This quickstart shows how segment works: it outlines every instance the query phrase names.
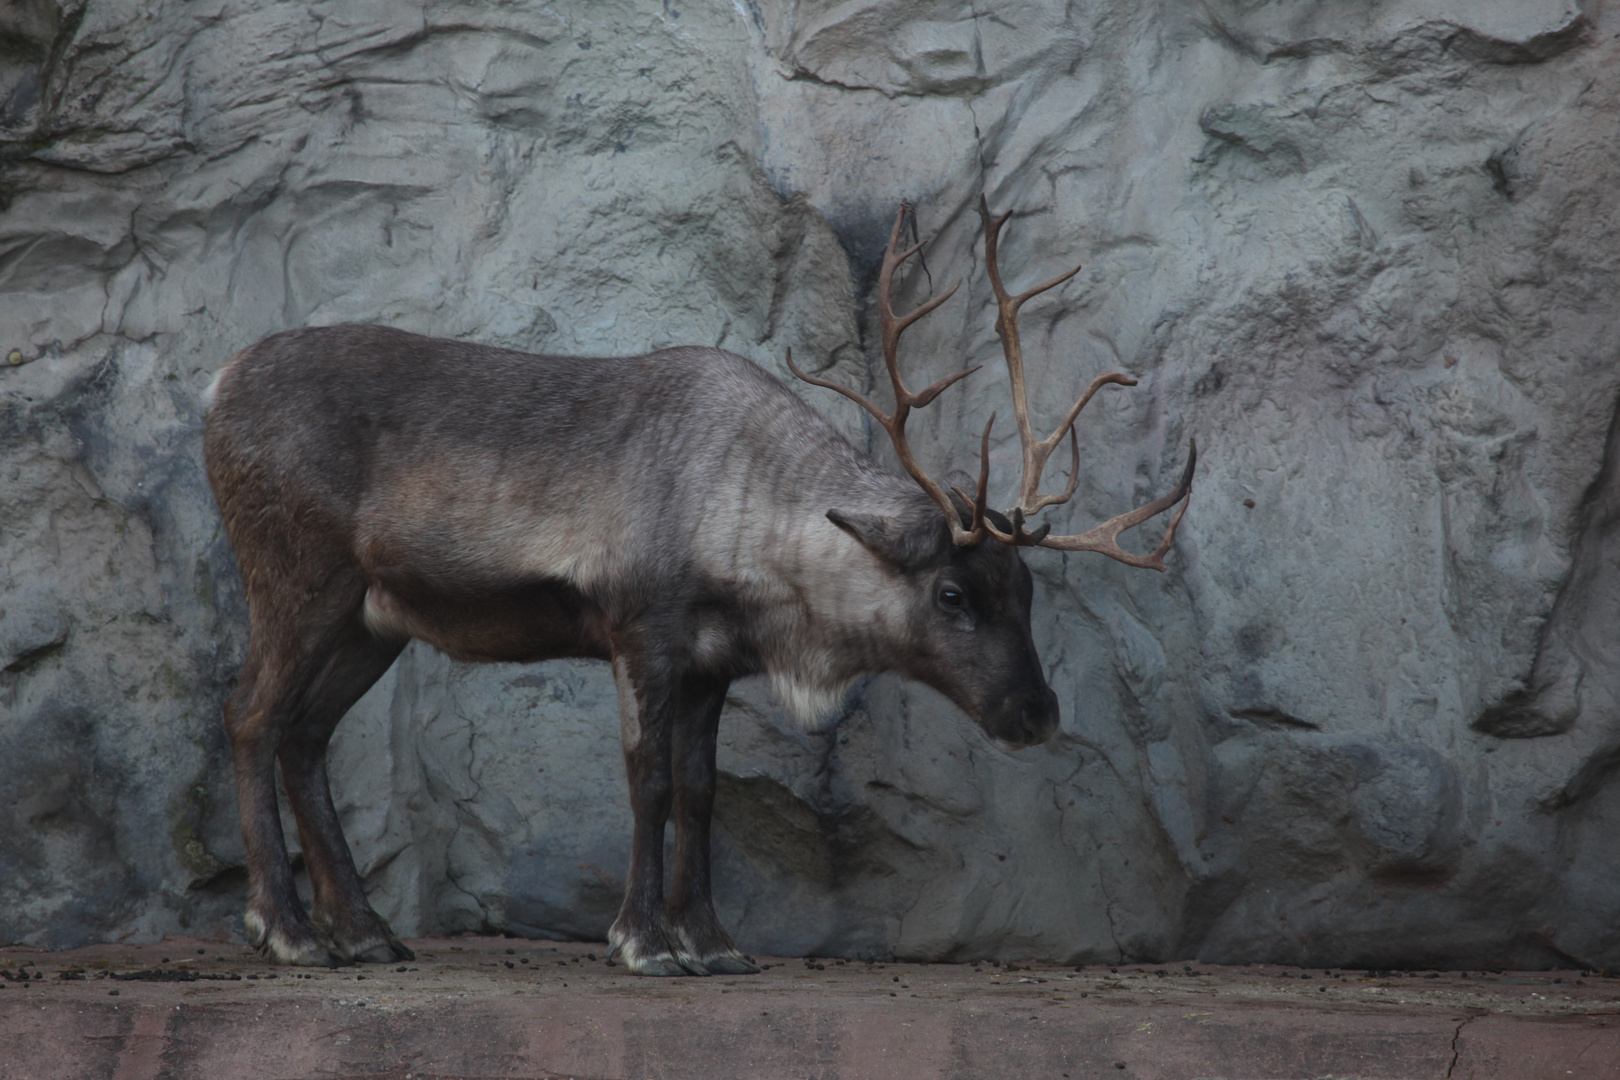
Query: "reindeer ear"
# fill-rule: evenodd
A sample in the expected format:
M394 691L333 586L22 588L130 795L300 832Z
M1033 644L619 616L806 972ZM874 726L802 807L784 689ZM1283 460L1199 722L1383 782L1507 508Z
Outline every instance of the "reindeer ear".
M834 508L827 511L827 518L880 558L904 570L910 570L937 560L941 539L949 539L942 520L936 512L924 520L914 521Z

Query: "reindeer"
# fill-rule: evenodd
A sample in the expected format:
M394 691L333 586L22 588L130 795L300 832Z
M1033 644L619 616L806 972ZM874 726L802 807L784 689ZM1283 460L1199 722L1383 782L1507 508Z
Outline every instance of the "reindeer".
M303 966L413 958L367 901L330 797L324 755L336 724L414 638L465 662L594 657L612 664L635 830L623 904L608 935L613 952L637 975L740 974L759 970L733 944L711 907L710 838L718 722L731 680L763 673L786 708L807 721L837 710L859 676L890 669L940 690L1006 750L1045 742L1059 727L1059 703L1044 678L1030 630L1032 580L1019 547L1099 552L1132 566L1160 570L1189 498L1197 446L1173 492L1076 536L1026 529L1028 516L1072 497L1079 472L1075 419L1101 386L1135 384L1123 374L1098 375L1045 440L1031 433L1016 317L1025 301L1069 279L1079 268L1015 296L1004 290L996 262L996 241L1009 216L992 217L982 199L986 253L1025 463L1019 501L1005 516L986 507L989 425L983 434L977 487L942 486L920 468L905 438L906 418L977 367L912 393L896 363L901 333L954 295L957 286L902 317L889 304L894 272L923 245L896 251L908 206L897 213L876 287L883 354L895 397L894 411L788 363L796 377L854 399L887 431L909 480L885 470L849 445L805 403L745 357L687 346L624 359L541 356L369 326L307 328L275 334L232 357L211 386L205 437L206 468L244 581L251 635L239 685L224 706L251 886L244 924L248 940L273 961ZM312 918L299 903L279 821L275 763L297 824L313 895ZM1180 503L1159 546L1145 557L1120 548L1118 534ZM1073 452L1063 494L1040 494L1041 472L1066 433ZM664 827L674 817L673 887L663 892Z

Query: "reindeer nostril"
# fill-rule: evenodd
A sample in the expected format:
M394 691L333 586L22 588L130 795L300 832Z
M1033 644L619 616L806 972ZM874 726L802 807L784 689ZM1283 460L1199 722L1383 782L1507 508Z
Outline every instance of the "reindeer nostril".
M1022 693L1002 699L1001 708L993 710L980 722L985 731L1002 750L1011 751L1044 743L1050 740L1058 729L1060 720L1057 696L1048 687L1028 688Z
M1059 727L1060 717L1056 695L1047 689L1040 702L1025 707L1020 718L1020 724L1027 744L1031 745L1048 741L1055 733Z

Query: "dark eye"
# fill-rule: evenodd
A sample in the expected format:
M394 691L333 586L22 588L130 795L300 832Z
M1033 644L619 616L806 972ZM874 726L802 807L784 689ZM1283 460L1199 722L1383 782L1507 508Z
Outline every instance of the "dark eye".
M957 588L950 586L945 586L940 589L938 596L939 603L947 609L958 610L963 607L965 600L963 593Z

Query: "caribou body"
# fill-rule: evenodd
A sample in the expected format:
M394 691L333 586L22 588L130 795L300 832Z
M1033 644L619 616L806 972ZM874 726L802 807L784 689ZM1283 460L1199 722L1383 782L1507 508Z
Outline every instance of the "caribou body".
M1025 499L1007 517L985 508L983 466L976 492L943 489L917 467L904 440L904 417L957 377L913 395L900 380L893 353L901 331L939 301L898 320L888 306L899 217L878 287L885 349L898 403L891 415L851 392L889 431L911 480L887 471L856 450L782 384L747 359L712 348L676 348L628 359L540 356L360 325L277 333L230 359L214 384L204 439L208 472L242 574L250 616L250 645L239 685L225 707L249 871L248 940L274 960L297 964L406 959L411 954L368 904L332 805L324 755L335 725L414 637L464 661L519 661L591 656L611 663L619 694L623 744L635 825L625 899L609 936L622 961L636 974L743 973L756 970L729 939L711 907L709 847L718 718L731 680L762 673L788 708L807 720L837 709L854 679L888 669L938 688L1006 749L1042 742L1056 731L1060 716L1030 635L1031 577L1016 548L1037 545L1092 550L1160 569L1175 524L1153 556L1130 556L1112 537L1186 495L1192 467L1174 493L1076 538L1024 531ZM296 821L313 892L311 916L298 902L277 810L275 763ZM672 888L663 895L664 831L671 817L676 831ZM1071 429L1079 404L1050 440L1025 442L1041 459Z

